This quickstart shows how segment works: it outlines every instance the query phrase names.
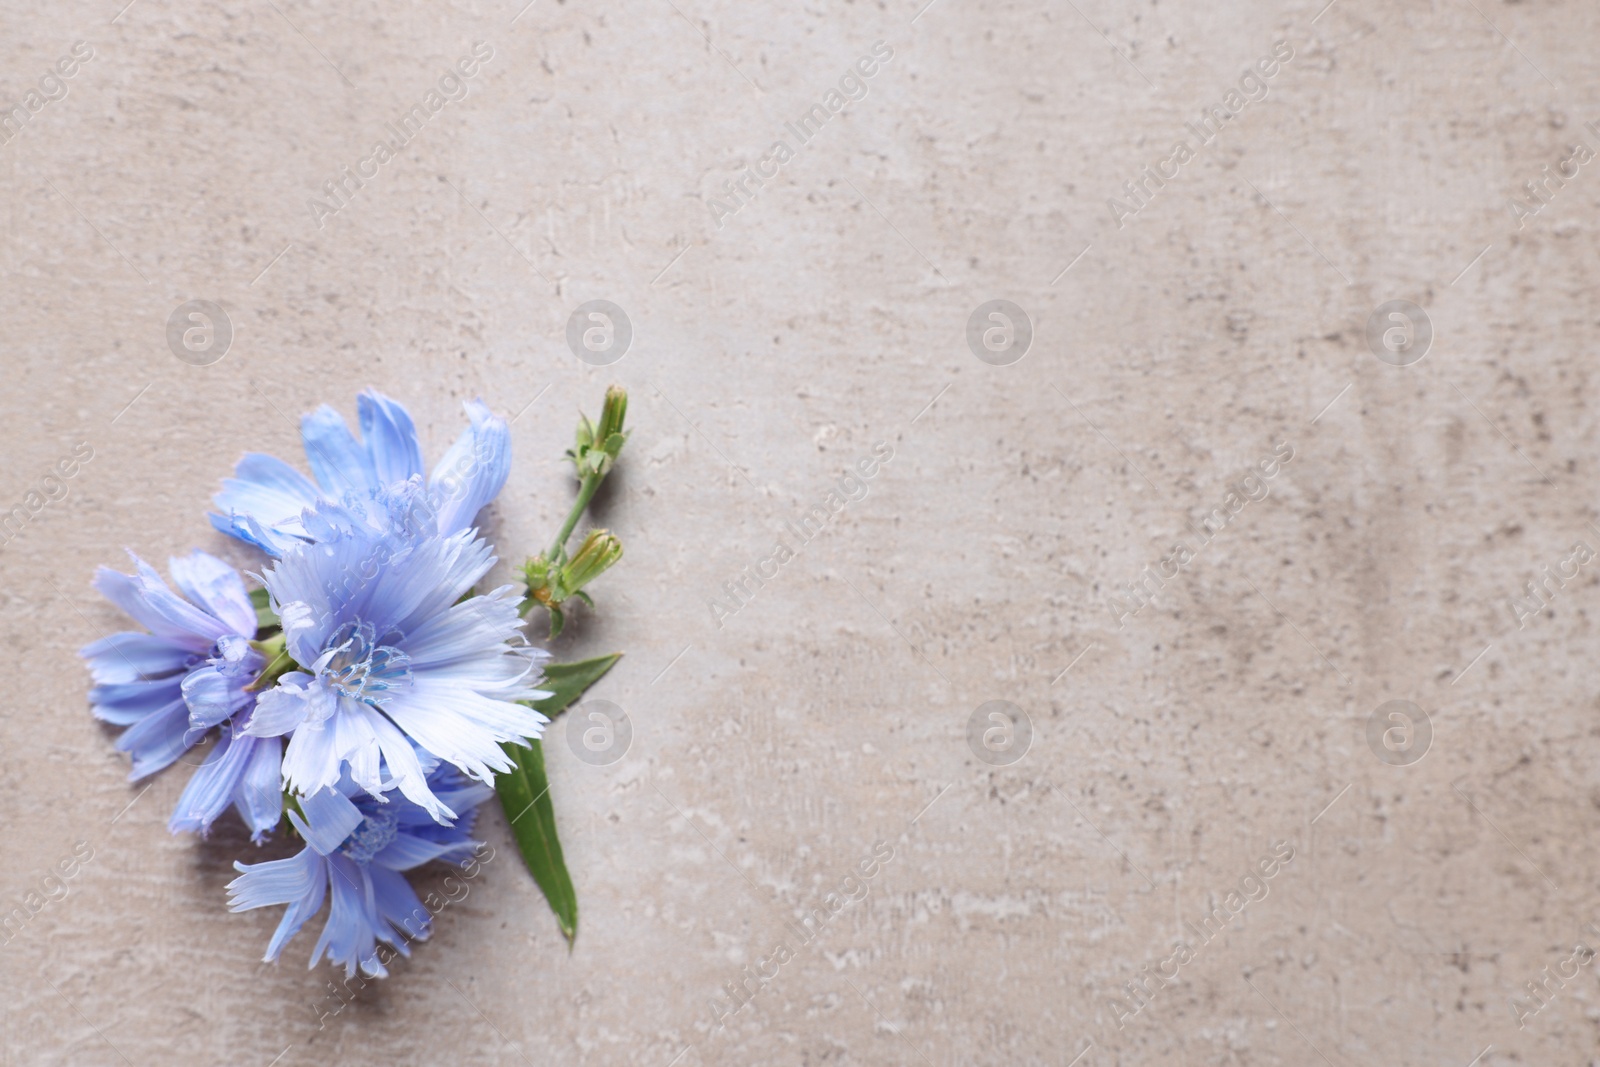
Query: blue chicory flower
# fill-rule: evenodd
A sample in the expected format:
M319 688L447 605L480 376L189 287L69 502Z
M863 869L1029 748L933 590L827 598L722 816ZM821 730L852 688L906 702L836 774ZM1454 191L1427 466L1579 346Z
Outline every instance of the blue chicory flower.
M103 566L96 571L95 588L151 632L119 632L82 648L96 683L89 696L95 717L124 728L115 747L132 755L131 780L141 779L170 765L215 727L221 727L219 742L185 788L169 828L204 831L232 803L258 840L277 823L281 815L279 738L243 736L256 703L248 687L266 662L250 643L257 631L257 617L240 576L225 562L200 551L169 560L169 573L183 595L174 592L151 566L135 558L136 574L125 575Z
M338 505L358 515L376 511L371 517L380 530L392 495L408 482L422 492L405 494L425 520L424 533L447 535L470 529L478 512L498 495L510 470L510 434L508 424L476 400L465 405L470 423L424 481L422 455L413 421L403 405L370 389L358 396L358 415L362 438L358 443L337 411L325 404L301 419L302 437L315 482L281 460L261 453L247 453L214 500L220 511L209 516L216 529L258 547L274 558L315 536L303 521L306 509Z
M374 797L394 788L441 823L454 816L447 802L433 793L411 742L485 783L513 765L500 744L538 737L547 719L521 702L550 695L534 687L548 653L528 645L522 635L519 588L511 585L462 600L496 562L488 544L470 531L413 540L360 525L323 531L327 539L290 547L262 577L283 627L287 652L300 669L283 674L276 686L262 693L244 733L257 739L289 735L282 766L285 787L305 797L337 784L347 772L354 784Z
M370 978L388 974L376 946L380 940L409 957L409 940L424 940L430 935L432 916L402 873L436 858L462 858L480 845L470 837L477 806L494 794L490 787L465 782L451 767L435 764L428 776L429 791L462 813L453 825L438 825L426 809L403 799L390 803L362 793L348 777L299 801L304 817L290 809L289 818L307 846L294 857L252 865L234 863L241 875L228 884L230 909L235 912L280 904L288 906L268 945L264 960L275 963L286 943L317 913L331 890L332 901L328 918L311 954L311 967L325 955L351 977L358 967Z

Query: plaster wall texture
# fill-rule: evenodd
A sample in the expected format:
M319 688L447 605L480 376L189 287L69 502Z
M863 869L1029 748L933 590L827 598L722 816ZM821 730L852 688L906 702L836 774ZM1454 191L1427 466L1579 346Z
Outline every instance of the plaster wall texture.
M94 458L0 550L1 901L9 911L82 841L93 860L0 951L0 1064L1133 1064L1584 1063L1596 1055L1600 997L1590 963L1520 1018L1512 1004L1597 937L1596 566L1565 563L1597 544L1594 332L1599 177L1571 147L1597 148L1596 7L1567 0L979 3L734 4L205 2L68 2L0 8L0 100L23 101L82 40L93 53L1 148L0 512L23 505L61 457L87 442ZM295 418L373 385L407 403L437 457L475 396L516 421L513 478L484 521L502 550L497 577L550 536L574 490L560 452L610 381L629 387L634 436L595 513L628 547L555 654L627 653L593 694L624 707L635 729L627 757L597 768L548 743L555 806L581 905L581 930L570 953L494 810L481 827L498 854L411 961L328 1016L330 968L304 969L308 932L272 967L258 962L276 914L228 915L223 887L251 846L232 825L202 842L165 833L186 768L137 784L87 709L78 647L124 623L88 586L94 566L206 548L254 570L262 561L204 526L209 497L246 449L300 459ZM853 902L720 1027L711 1005L881 843L893 853ZM745 604L725 588L882 441L893 458ZM168 347L168 317L195 298L221 305L234 334L219 362L191 366ZM622 360L600 368L568 349L568 318L596 298L624 309L634 336ZM420 103L428 121L341 203L324 192ZM864 92L802 141L788 130L882 42ZM1021 309L1032 338L1018 361L1016 333L968 345L974 311L999 298ZM479 42L493 54L436 113L425 96ZM1019 760L984 711L992 700L1021 708L1032 736ZM1422 310L1395 321L1394 349L1368 343L1374 309L1397 299ZM1242 110L1208 140L1189 126L1236 91ZM1548 567L1558 576L1535 611L1511 606ZM1218 906L1229 921L1208 943L1190 929Z

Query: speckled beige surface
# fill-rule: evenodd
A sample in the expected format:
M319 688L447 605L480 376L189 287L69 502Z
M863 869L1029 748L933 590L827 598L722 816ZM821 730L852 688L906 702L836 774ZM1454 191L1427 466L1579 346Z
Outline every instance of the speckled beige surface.
M994 1064L1587 1064L1600 1046L1596 965L1600 739L1596 726L1595 275L1600 176L1571 147L1597 148L1596 9L1570 0L1164 4L1123 2L758 5L691 1L409 4L69 2L0 13L0 97L23 107L2 147L0 510L26 519L0 549L2 906L25 915L0 948L0 1064ZM202 843L164 830L187 767L138 785L87 710L78 647L122 622L88 587L93 566L201 547L259 565L203 524L209 496L247 448L300 459L293 417L374 384L409 404L435 457L473 396L514 417L516 469L488 522L507 562L549 539L574 490L560 459L575 417L613 380L630 387L635 435L598 512L629 549L557 654L628 653L595 693L625 708L635 735L622 761L590 767L555 732L550 774L583 922L570 954L494 810L482 830L498 851L411 961L343 1007L303 933L276 967L258 962L276 915L225 912L229 863L254 851L233 827ZM223 306L234 336L221 361L196 367L168 349L168 316L194 298ZM634 338L619 363L592 367L567 347L568 317L596 298L624 309ZM1368 346L1368 316L1391 299L1421 306L1435 336L1422 361L1393 367ZM492 54L392 160L361 161L478 41ZM1021 361L976 358L967 321L994 298L1020 306L1034 334ZM1033 736L1023 758L1004 764L982 746L990 700L1022 708ZM1190 128L1261 59L1265 90L1207 144ZM802 143L789 129L880 43L858 95ZM1369 721L1390 700L1412 701L1433 731L1425 757L1401 720ZM836 510L827 495L875 447L893 455ZM804 946L791 926L838 891L856 895ZM753 998L720 1026L715 1006L750 968ZM47 901L45 877L76 848L93 856ZM788 532L818 503L830 518L808 543ZM748 567L773 575L736 602L725 587ZM46 477L83 445L93 454L65 484Z

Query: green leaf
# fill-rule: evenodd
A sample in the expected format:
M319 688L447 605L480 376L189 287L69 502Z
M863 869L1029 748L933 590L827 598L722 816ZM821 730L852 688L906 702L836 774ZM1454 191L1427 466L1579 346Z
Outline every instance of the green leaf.
M570 946L575 939L577 922L577 900L557 835L540 740L532 740L527 748L508 744L503 746L515 764L514 769L496 776L496 789L525 863L547 899Z
M281 625L279 618L271 609L268 591L264 588L260 588L249 591L249 598L255 610L258 622L258 631L275 629Z
M503 746L514 765L513 769L496 777L496 788L524 861L549 903L570 946L575 940L577 925L577 901L558 838L541 743L534 739L527 748L509 743ZM541 687L551 692L551 696L527 703L553 720L596 682L622 657L618 653L572 663L546 665Z
M621 658L622 652L570 663L545 665L540 688L551 692L552 696L540 700L530 701L529 705L552 719L563 711L606 673Z

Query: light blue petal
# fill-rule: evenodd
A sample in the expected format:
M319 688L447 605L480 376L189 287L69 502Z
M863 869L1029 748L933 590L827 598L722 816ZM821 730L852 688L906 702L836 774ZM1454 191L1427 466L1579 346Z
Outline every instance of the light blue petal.
M456 821L455 827L465 829L463 821L476 808L494 796L495 792L492 786L479 782L472 782L459 775L455 777L458 784L453 788L436 789L436 794L440 801L456 811L464 814Z
M383 709L390 719L421 745L480 781L492 781L494 772L509 770L511 763L501 746L501 742L523 743L524 738L539 737L547 720L539 711L511 701L494 699L453 682L442 683L418 676L411 685L396 692Z
M152 634L129 631L123 631L95 641L80 650L79 655L87 659L93 680L98 683L125 683L169 675L189 665L196 653L187 648Z
M242 635L228 635L219 640L214 665L226 676L247 682L254 678L267 663L265 657L253 649L250 639Z
M228 517L208 512L211 525L220 532L236 538L265 552L269 557L278 558L286 551L305 540L286 529L281 532L277 528L265 526L248 515L238 514ZM296 522L291 526L298 528L300 524Z
M174 622L169 601L182 605L176 596L168 591L160 609L150 602L150 591L140 578L123 574L104 566L97 568L93 585L105 597L156 636L200 654L206 654L226 629L216 621L189 607L196 619L181 613L183 622Z
M313 880L311 893L298 901L290 904L274 933L264 957L265 961L276 961L284 946L320 908L326 895L328 884L327 861L308 849L301 854L317 862L317 866L312 875Z
M410 803L426 809L438 822L451 822L456 813L439 803L427 786L428 777L414 744L384 715L364 702L340 697L330 718L320 723L308 723L296 729L289 739L282 764L286 786L303 795L344 782L386 802L394 789Z
M446 772L454 775L454 769L446 767L435 755L420 747L413 745L419 767L431 785L442 780L441 776ZM449 779L453 785L455 778Z
M168 766L193 744L188 739L188 709L181 699L163 709L149 715L123 732L114 744L118 750L129 752L132 757L130 780L137 780Z
M224 623L233 634L254 638L257 627L257 617L239 572L222 560L197 550L186 557L174 557L169 560L169 572L174 582L190 601Z
M459 853L468 853L477 843L470 839L452 842L432 841L401 831L391 843L373 857L373 864L394 871L409 870L429 861Z
M522 598L509 585L487 595L475 596L431 617L407 633L404 644L413 671L442 670L452 664L458 664L474 678L489 678L502 669L511 669L513 678L529 674L532 664L525 661L519 664L511 657L503 656L503 644L522 634L523 620L517 608Z
M351 494L338 502L326 501L302 513L302 524L307 539L313 542L328 542L355 531L364 531L380 527L386 510L370 499Z
M255 707L249 722L243 730L251 736L262 737L280 736L288 733L314 714L315 710L329 695L310 675L294 670L280 677L278 685L258 695Z
M228 884L229 910L235 912L280 904L289 905L270 942L264 959L269 962L277 960L283 946L321 906L327 890L329 871L326 860L308 848L293 857L254 865L233 864L240 875Z
M442 822L453 822L456 814L439 801L427 784L427 771L422 770L422 759L415 744L381 713L365 704L351 701L345 715L352 729L358 729L363 737L371 737L371 743L382 758L382 775L377 769L362 765L362 760L350 760L350 776L368 792L378 795L379 790L398 789L404 798ZM371 758L371 750L365 750L364 757Z
M290 552L262 576L281 617L290 652L302 665L312 664L334 632L350 620L370 623L380 639L392 630L409 631L449 608L494 566L496 560L488 543L466 531L446 538L432 537L416 540L361 529L343 531L328 542L302 546Z
M388 629L409 633L448 609L473 587L497 562L490 544L467 531L445 537L428 539L418 544L404 561L404 565L385 568L371 584L366 611L380 635Z
M249 680L225 675L215 666L206 666L192 671L184 677L181 687L182 696L189 710L189 723L192 730L203 731L229 718L248 704L253 697L242 688Z
M450 534L471 528L479 511L498 495L509 473L511 458L511 439L508 425L479 401L465 404L471 423L435 467L428 482L435 494L440 534Z
M236 466L234 477L224 481L222 490L212 499L224 516L246 515L265 525L294 524L303 509L316 505L320 495L315 485L304 475L276 457L259 453L247 453Z
M367 390L358 397L358 414L361 431L369 462L380 486L404 481L423 472L422 457L413 421L404 407L397 402L372 390Z
M171 626L178 632L191 634L209 641L208 647L234 631L221 620L201 608L190 603L173 592L159 574L147 564L135 558L138 573L135 579L140 597L147 609L153 616ZM250 628L250 635L255 636L253 623Z
M408 940L426 940L431 932L431 916L405 877L394 870L371 865L367 870L373 889L373 897L379 922L377 936L397 949L402 955L410 956Z
M256 864L234 863L241 876L228 883L229 911L238 912L273 905L293 904L313 895L318 883L326 883L327 873L322 867L322 859L307 849L303 849L293 857Z
M225 731L207 758L191 777L180 797L169 823L169 831L175 834L186 831L205 833L218 816L228 807L235 789L247 766L254 738L233 738Z
M131 725L158 711L168 709L174 700L182 702L181 679L177 675L169 678L96 686L89 691L92 713L101 720L117 725Z
M374 471L366 453L353 438L342 416L330 406L322 405L317 410L302 417L301 430L308 460L318 483L325 495L337 501L348 492L367 497L378 487Z
M470 833L477 814L477 807L495 794L489 786L471 781L451 765L437 762L436 758L419 749L419 757L426 755L435 765L427 771L426 784L435 794L434 801L445 805L447 809L461 814L451 816L452 822L438 824L427 809L403 797L396 799L397 830L425 841L448 845L463 843L475 846Z
M325 543L303 544L284 553L281 559L261 576L282 621L290 653L303 665L312 663L328 638L347 621L360 616L376 623L365 608L384 573L398 568L413 551L411 544L385 538L371 531L346 530Z
M278 737L262 738L235 736L234 743L239 746L249 745L251 750L246 769L239 779L233 797L233 802L241 817L252 832L252 840L258 843L278 824L283 808L281 773L281 758L282 742Z
M427 774L423 769L416 745L385 716L365 705L355 705L363 713L382 753L384 765L390 777L383 785L394 785L408 801L427 810L438 822L450 822L456 818L456 813L438 801L429 787Z
M325 788L308 797L301 797L299 803L305 819L299 819L292 810L289 816L309 845L323 856L335 852L365 819L358 807L336 789Z
M330 960L345 967L347 977L353 975L359 961L365 974L382 977L387 973L376 957L376 905L370 880L365 869L346 856L334 855L324 860L332 872L331 878L332 900L329 917L312 952L311 961L312 966L326 953Z

